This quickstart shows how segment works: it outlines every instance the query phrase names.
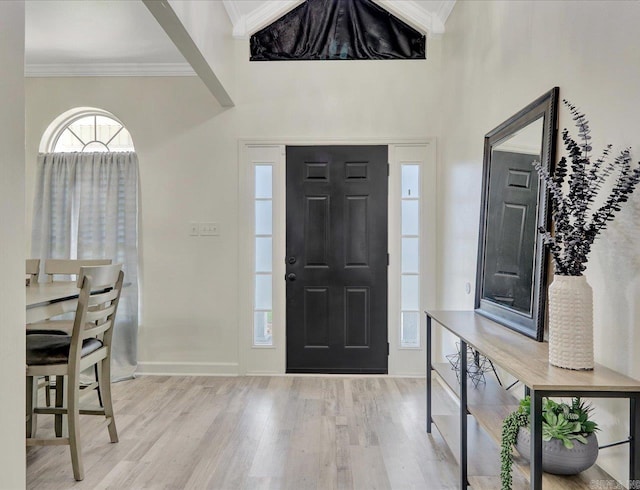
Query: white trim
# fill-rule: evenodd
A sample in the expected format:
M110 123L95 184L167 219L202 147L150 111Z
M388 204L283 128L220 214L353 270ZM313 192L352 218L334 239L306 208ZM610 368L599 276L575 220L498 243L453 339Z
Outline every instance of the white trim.
M25 65L25 77L129 77L152 76L196 76L196 74L191 66L187 63L80 63L76 64L71 63L67 64L29 64Z
M64 112L56 117L49 125L43 133L39 147L39 153L52 152L58 137L72 122L83 117L97 115L106 117L116 121L127 131L126 125L118 118L110 112L99 108L87 107L77 107Z
M242 16L241 16L236 7L236 2L233 0L223 0L223 5L232 24L234 26L239 22Z
M444 22L436 12L432 12L422 7L416 2L412 0L373 0L380 6L406 23L430 37L438 37L445 33L445 29Z
M436 138L419 139L396 137L378 137L351 139L347 138L315 138L284 137L271 139L260 139L242 138L238 140L239 170L239 299L239 370L240 374L267 375L284 374L286 367L286 289L284 280L285 266L286 211L285 204L286 178L286 146L373 145L389 145L389 159L390 163L392 149L414 147L423 150L425 166L421 169L422 183L421 191L424 195L421 199L424 208L421 217L423 234L421 264L421 274L422 308L435 307L436 265ZM274 162L273 184L274 188L273 270L274 344L273 349L252 348L253 302L253 212L252 175L249 171L251 150L260 149L277 149L280 153L277 170ZM397 363L401 351L395 336L397 329L392 332L390 322L388 336L393 354L389 356L389 376L424 376L424 345L420 348L402 349L402 356L411 356L411 368L405 363ZM421 339L425 339L424 318L421 314ZM399 222L394 224L389 213L389 237L393 226L399 227ZM262 163L270 163L266 156L258 161ZM282 329L281 333L276 333L276 324ZM390 292L392 284L390 275L388 286ZM391 180L389 190L391 199Z
M239 142L239 186L238 190L239 242L239 279L238 283L239 311L238 337L240 368L240 372L244 374L250 372L281 373L285 371L286 329L285 321L286 303L285 292L283 287L285 247L285 147L280 144L245 144ZM256 164L270 164L272 168L272 300L272 345L268 346L253 345L255 256L254 211L254 168Z
M239 373L239 367L238 363L225 363L195 362L138 362L137 369L135 375L152 375L175 376L187 375L194 376L237 376Z
M278 19L303 2L303 0L272 0L263 2L261 6L246 14L241 16L235 22L230 14L233 25L233 37L237 39L246 39L254 33Z
M456 0L441 0L440 6L437 10L437 14L444 26L448 18L452 11L456 3Z
M361 137L357 138L337 137L316 138L300 137L265 138L261 139L251 138L240 138L239 141L240 146L267 146L282 145L283 147L290 146L320 146L343 145L350 146L363 145L435 145L436 138L424 138L388 137Z
M373 0L378 4L392 14L416 29L432 37L438 37L445 33L445 23L453 8L456 0L442 0L436 8L428 10L417 2L413 0ZM235 0L222 0L233 27L233 37L237 39L247 39L253 34L281 17L302 3L302 0L273 0L263 2L261 6L242 16L235 5Z
M389 364L389 372L395 375L405 374L424 375L425 371L424 358L426 323L422 310L435 307L436 297L436 259L437 207L436 184L437 169L435 140L420 144L389 144L390 177L389 182L389 245L390 261L388 281L389 292L388 297L388 322L390 347ZM420 302L419 309L420 347L400 347L401 291L401 164L420 164L420 170L420 228L419 232L420 248Z

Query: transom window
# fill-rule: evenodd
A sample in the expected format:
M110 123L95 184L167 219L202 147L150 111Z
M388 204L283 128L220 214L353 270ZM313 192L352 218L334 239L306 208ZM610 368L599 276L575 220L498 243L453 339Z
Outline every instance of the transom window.
M82 114L68 122L65 128L59 131L53 143L53 152L112 152L135 151L130 133L120 122L108 116L99 114Z

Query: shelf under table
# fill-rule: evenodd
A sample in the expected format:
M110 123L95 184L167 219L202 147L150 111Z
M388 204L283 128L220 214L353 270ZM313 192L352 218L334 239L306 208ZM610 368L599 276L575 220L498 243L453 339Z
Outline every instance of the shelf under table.
M552 391L567 391L576 390L592 392L595 397L609 381L613 386L606 387L624 391L638 390L637 381L601 366L590 372L579 372L562 370L548 365L546 345L531 341L501 326L497 330L492 327L497 324L476 315L471 316L463 312L433 312L432 318L440 323L440 319L455 320L453 329L450 324L443 326L503 368L503 363L518 358L516 373L512 373L513 364L507 364L507 371L511 374L524 373L524 350L530 357L526 362L533 360L533 373L528 373L525 381L540 389ZM501 438L502 420L518 407L518 400L502 387L492 372L486 372L485 381L475 386L469 381L467 385L468 437L468 481L473 490L495 489L500 488L499 450ZM590 488L594 481L613 481L612 477L598 466L594 466L578 475L572 476L562 476L543 473L542 488L554 490L558 489L575 490ZM432 415L432 420L449 445L458 462L460 457L459 415L446 417ZM450 363L442 362L431 364L441 382L458 397L460 396L460 382ZM513 488L529 488L530 465L514 450ZM487 342L482 331L491 326L492 334L501 340ZM476 320L475 327L464 331L464 324L470 317ZM497 471L491 460L498 463ZM508 345L516 345L510 352ZM478 463L478 452L482 454ZM470 337L475 343L469 341Z

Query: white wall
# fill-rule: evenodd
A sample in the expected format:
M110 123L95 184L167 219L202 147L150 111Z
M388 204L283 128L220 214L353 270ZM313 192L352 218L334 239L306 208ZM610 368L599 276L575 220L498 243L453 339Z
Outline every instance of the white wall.
M0 181L0 268L3 278L0 284L0 393L1 404L0 431L2 442L0 446L0 487L14 489L25 488L24 418L25 392L24 386L25 344L23 328L25 322L24 265L25 254L24 245L24 184L25 180L24 159L25 155L24 144L24 3L17 1L0 2L0 63L2 70L0 81L0 149L0 170L2 174Z
M636 160L640 160L640 117L638 113L640 78L640 30L636 27L640 14L640 3L607 1L501 2L459 1L448 20L442 46L443 72L443 113L440 144L441 234L440 242L441 272L440 306L447 308L473 308L473 297L464 293L464 282L474 282L476 258L481 179L483 135L553 86L560 86L560 95L581 107L590 119L595 148L611 143L620 148L631 146ZM614 223L597 241L588 264L587 277L594 290L596 361L640 378L640 279L640 194L639 190ZM601 403L596 416L603 426L601 443L626 438L628 412L626 403ZM627 478L626 448L602 450L599 462L617 478ZM572 124L563 110L559 121L561 128Z
M115 78L27 79L27 121L28 231L30 227L35 162L41 134L57 115L77 105L106 109L123 121L131 133L140 159L142 203L142 320L139 343L139 357L143 370L159 372L235 373L239 371L238 318L238 139L285 138L325 139L426 138L436 134L439 116L438 103L439 42L431 43L428 61L360 62L249 62L248 41L235 41L236 70L235 107L223 111L199 80L192 78ZM222 234L218 237L189 237L188 221L219 221Z

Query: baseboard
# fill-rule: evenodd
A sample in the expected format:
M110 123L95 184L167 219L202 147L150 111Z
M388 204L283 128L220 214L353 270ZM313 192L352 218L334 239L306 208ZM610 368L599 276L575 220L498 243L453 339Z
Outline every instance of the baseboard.
M199 362L138 362L136 375L156 375L173 376L177 375L200 376L238 376L239 370L238 363L221 363Z
M180 375L195 376L239 376L239 363L188 362L151 362L138 362L135 375L182 376ZM269 371L252 371L245 374L247 376L310 376L323 377L327 376L334 377L379 377L402 378L426 378L423 373L366 374L306 374L294 373L288 374Z
M425 373L408 372L406 373L399 373L389 374L389 377L394 378L409 378L426 379L426 377Z

